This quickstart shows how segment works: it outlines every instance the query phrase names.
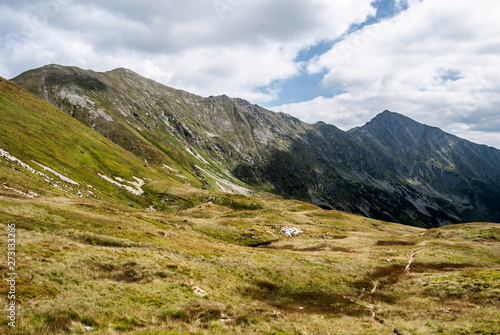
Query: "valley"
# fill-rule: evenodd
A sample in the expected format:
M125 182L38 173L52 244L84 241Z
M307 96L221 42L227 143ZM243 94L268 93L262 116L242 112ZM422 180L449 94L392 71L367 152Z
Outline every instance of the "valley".
M365 127L346 132L325 124L309 125L282 113L274 113L240 100L223 97L201 98L165 87L122 69L103 74L71 68L49 66L41 70L46 84L39 84L37 70L22 80L35 95L7 79L0 79L0 245L6 254L10 227L15 227L16 272L15 291L16 327L11 327L5 313L0 320L3 334L254 334L277 335L350 334L500 334L500 228L494 219L498 215L496 158L499 150L473 144L386 111ZM414 126L414 138L429 139L428 157L413 148L421 142L395 143L396 129ZM0 309L8 310L10 285L0 285ZM380 121L393 122L386 138L376 135ZM439 227L453 219L490 218ZM421 162L406 176L406 159ZM9 265L1 262L0 277L9 278ZM487 158L463 159L468 149ZM397 214L409 222L402 224L388 220ZM412 178L404 181L389 171ZM386 202L378 215L374 210ZM328 182L317 182L323 174ZM355 209L370 215L358 216Z

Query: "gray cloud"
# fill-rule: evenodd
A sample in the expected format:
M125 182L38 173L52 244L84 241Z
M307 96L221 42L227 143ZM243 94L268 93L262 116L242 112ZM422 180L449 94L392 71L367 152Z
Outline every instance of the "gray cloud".
M325 0L224 0L146 1L119 0L104 1L90 0L82 3L74 0L40 0L40 2L19 1L0 5L0 9L16 19L0 23L1 29L10 32L12 42L2 50L7 56L0 61L0 70L4 75L11 76L27 69L49 63L69 64L101 70L124 66L169 85L176 85L199 94L213 94L224 93L258 101L266 101L273 97L259 92L258 88L271 82L297 75L297 65L294 61L298 51L321 40L338 38L353 22L361 22L374 11L370 0L354 0L347 2L333 2Z

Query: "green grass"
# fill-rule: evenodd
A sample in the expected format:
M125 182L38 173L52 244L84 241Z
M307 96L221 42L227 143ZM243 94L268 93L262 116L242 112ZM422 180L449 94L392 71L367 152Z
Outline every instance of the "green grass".
M0 238L6 239L6 222L15 222L18 228L19 270L21 274L18 288L22 305L17 330L11 334L53 334L84 333L87 326L102 334L273 334L323 334L328 331L341 334L387 334L387 328L371 319L370 305L376 306L377 317L402 333L432 334L441 331L446 334L480 330L493 332L498 326L498 304L500 297L497 261L500 251L496 242L485 243L471 240L447 240L426 236L426 230L375 221L351 215L320 210L311 206L309 210L291 211L287 209L304 206L298 202L274 199L234 197L234 201L253 203L260 208L250 211L207 203L203 192L181 194L177 189L178 196L194 200L197 193L202 206L178 212L151 212L120 205L73 197L24 199L0 196L0 217L3 223ZM245 243L243 237L247 232L269 238L270 245L256 248ZM293 238L287 238L279 234L278 226L284 223L301 228L306 233ZM403 272L411 254L415 252L414 269L409 275ZM463 225L479 231L491 229L491 224ZM191 286L199 286L209 294L205 297L198 297ZM348 230L339 235L334 231L339 219ZM199 216L201 209L209 218ZM273 239L268 230L279 237ZM1 275L8 273L2 266ZM376 282L377 290L371 293ZM223 313L229 321L222 320Z
M390 334L394 328L401 334L495 334L499 328L500 277L500 252L497 224L475 223L428 230L373 220L337 211L327 211L303 202L265 197L249 197L186 186L169 173L148 165L141 159L16 86L2 81L0 85L0 111L5 131L0 133L0 147L27 163L39 162L73 179L97 194L77 196L78 187L60 181L61 191L40 177L5 159L0 159L0 246L5 250L8 223L16 225L18 320L16 329L9 328L5 317L0 318L1 333L30 335L61 334L295 334ZM98 173L130 180L135 176L147 180L143 196L135 196L99 177ZM292 238L279 234L282 226L301 228L304 233ZM9 271L4 260L0 265L0 279L5 279ZM409 274L404 272L411 255L415 257ZM27 194L31 191L38 193L38 197L30 198L3 185ZM5 281L0 287L0 297L7 297ZM204 289L206 296L197 295L193 287ZM7 299L1 298L0 309L5 311ZM180 169L184 165L165 162ZM147 210L151 205L156 211Z

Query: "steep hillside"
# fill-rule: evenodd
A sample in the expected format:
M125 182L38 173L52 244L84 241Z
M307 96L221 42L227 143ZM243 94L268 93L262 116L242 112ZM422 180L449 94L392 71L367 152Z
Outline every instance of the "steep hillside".
M342 210L378 219L426 227L471 221L500 221L500 183L499 178L500 156L498 150L461 141L452 136L408 119L399 120L400 127L393 124L389 113L384 113L364 127L346 132L326 123L308 124L283 113L274 113L240 99L234 99L224 96L204 98L167 87L125 69L101 73L70 67L51 65L21 74L14 81L153 165L165 164L188 175L193 186L209 189L229 191L247 194L269 192L282 197L300 199L326 208ZM376 128L381 137L396 133L398 138L380 138L369 131ZM450 143L459 143L458 149L447 155ZM414 138L419 138L419 142L410 142Z
M181 91L172 89L140 76L127 69L118 69L104 73L97 73L76 68L51 65L40 69L29 71L16 79L15 81L52 104L113 141L153 165L165 164L168 171L176 170L190 175L193 186L219 189L248 194L253 193L233 182L238 182L227 170L227 166L224 162L231 159L230 155L244 156L238 152L236 137L252 140L244 127L234 128L231 119L239 119L240 115L225 107L226 99L215 99L208 101L200 97ZM257 143L250 142L243 145L252 149ZM185 178L180 175L178 180L182 182ZM231 113L221 115L218 111Z
M0 128L0 194L36 197L42 196L71 195L139 207L162 209L165 205L165 200L154 190L158 182L167 183L173 187L184 187L188 177L182 176L180 171L173 172L161 166L152 166L146 163L139 157L117 145L51 105L38 98L22 88L0 77L0 115L2 122Z

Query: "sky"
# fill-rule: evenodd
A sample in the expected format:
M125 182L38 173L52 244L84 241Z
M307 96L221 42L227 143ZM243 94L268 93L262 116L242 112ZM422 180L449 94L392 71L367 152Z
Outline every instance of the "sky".
M11 78L27 70L52 63L102 71L125 67L163 84L204 96L225 94L232 97L239 97L272 110L285 112L309 123L323 121L345 130L362 125L384 110L391 110L474 142L500 148L500 1L496 0L187 0L86 0L0 0L0 77Z

